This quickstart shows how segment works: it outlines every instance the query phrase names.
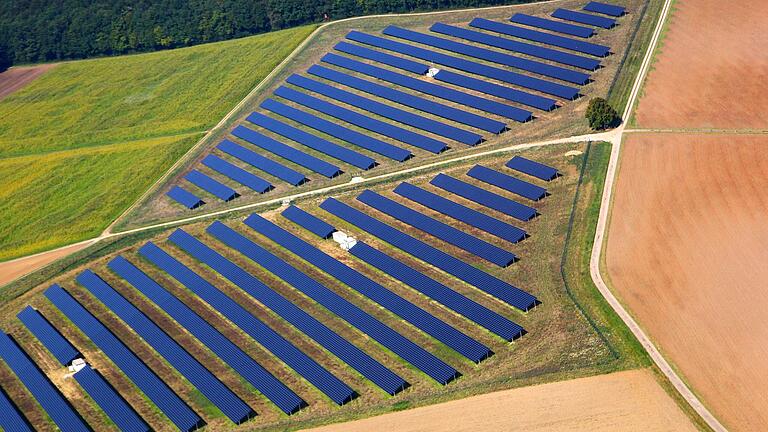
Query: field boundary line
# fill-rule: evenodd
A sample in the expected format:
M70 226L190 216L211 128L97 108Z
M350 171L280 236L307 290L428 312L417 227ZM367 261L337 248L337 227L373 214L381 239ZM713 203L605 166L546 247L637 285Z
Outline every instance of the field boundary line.
M590 262L590 274L596 286L606 300L638 340L656 365L680 395L710 428L716 432L727 432L727 430L686 384L660 352L650 338L613 293L608 286L603 278L600 266L613 197L614 183L616 179L623 134L625 130L626 123L619 127L618 138L612 149L607 170L606 176ZM630 113L633 109L653 59L656 47L670 11L673 0L666 0L634 84L627 104L622 115L626 122Z
M733 135L759 135L768 134L768 129L730 129L708 128L633 128L624 130L625 133L647 133L651 134L655 133L662 134L668 133L671 134L710 134Z

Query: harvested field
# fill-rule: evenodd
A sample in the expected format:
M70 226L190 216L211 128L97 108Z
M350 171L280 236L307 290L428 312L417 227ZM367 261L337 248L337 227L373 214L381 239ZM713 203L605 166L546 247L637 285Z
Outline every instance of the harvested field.
M77 244L43 253L7 262L0 263L0 287L24 275L34 271L58 259L73 253L84 248L91 243L80 243Z
M735 431L760 431L768 429L768 400L754 396L768 392L768 350L763 342L768 338L768 326L765 319L768 302L765 291L768 232L765 216L768 211L768 155L765 151L768 137L763 135L722 136L683 134L642 134L629 136L623 149L606 254L607 269L614 288L666 355L725 425Z
M652 71L649 75L635 117L637 125L644 128L721 128L754 129L768 127L768 118L764 114L768 109L768 98L764 97L768 89L768 51L760 47L768 46L768 34L765 30L768 2L761 0L730 2L714 0L680 0L675 2L675 10L669 22L666 35Z
M647 432L670 431L696 431L694 427L666 393L658 385L649 370L633 370L610 374L497 392L347 423L311 429L312 432L340 432L353 431L386 432L394 430L404 432L435 431L521 430L530 431L642 431Z
M25 67L14 67L0 74L0 100L25 86L43 73L56 66L56 64L44 64L44 65Z

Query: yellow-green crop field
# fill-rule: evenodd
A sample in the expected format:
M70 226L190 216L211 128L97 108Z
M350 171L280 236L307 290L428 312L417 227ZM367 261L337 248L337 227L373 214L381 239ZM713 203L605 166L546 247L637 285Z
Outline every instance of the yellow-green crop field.
M313 25L241 39L163 52L63 63L47 72L24 88L0 101L0 260L10 259L96 236L216 123L303 40L313 31Z

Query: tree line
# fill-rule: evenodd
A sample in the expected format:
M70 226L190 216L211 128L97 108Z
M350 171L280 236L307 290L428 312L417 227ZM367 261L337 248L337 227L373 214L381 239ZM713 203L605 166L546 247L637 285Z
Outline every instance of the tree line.
M370 14L397 13L529 2L533 0L132 0L2 0L0 4L0 64L34 63L161 50L235 38L312 23Z

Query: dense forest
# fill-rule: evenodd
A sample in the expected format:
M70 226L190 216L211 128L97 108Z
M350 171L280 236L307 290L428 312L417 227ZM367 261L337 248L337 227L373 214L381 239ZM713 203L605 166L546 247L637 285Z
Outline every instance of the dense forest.
M18 64L122 54L172 48L229 39L311 23L369 14L396 13L527 2L532 0L188 0L1 0L0 5L0 62Z

